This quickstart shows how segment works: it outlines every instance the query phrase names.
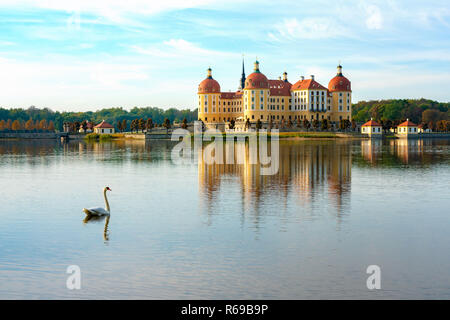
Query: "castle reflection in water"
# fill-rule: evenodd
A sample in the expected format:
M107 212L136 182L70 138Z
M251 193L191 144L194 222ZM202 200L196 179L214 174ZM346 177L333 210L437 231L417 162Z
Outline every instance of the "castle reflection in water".
M351 144L345 141L280 141L279 155L280 159L278 174L272 175L261 175L261 164L250 164L249 157L249 145L242 142L235 142L234 147L245 153L244 164L206 164L203 160L202 152L198 156L198 168L199 190L206 202L209 209L213 209L215 201L221 201L224 191L235 195L238 191L240 196L228 197L241 202L243 211L260 210L262 206L269 207L271 202L291 206L294 200L294 205L304 207L313 205L315 199L320 201L327 200L330 208L337 209L338 215L348 201L351 185L351 169L352 165ZM228 145L224 148L226 154L232 146Z

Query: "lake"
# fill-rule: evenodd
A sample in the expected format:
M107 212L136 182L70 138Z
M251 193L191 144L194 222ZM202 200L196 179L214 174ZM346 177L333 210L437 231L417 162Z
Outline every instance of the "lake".
M248 163L238 164L210 165L202 162L178 165L171 160L171 151L175 143L170 141L124 141L97 143L73 142L63 144L51 141L0 141L0 299L320 299L450 299L450 142L446 140L286 140L280 141L280 165L277 175L262 176L256 166ZM107 185L113 190L107 195L111 206L111 218L84 221L83 207L104 206L102 190ZM81 290L66 289L67 268L75 264L81 269ZM368 290L366 269L371 264L381 268L381 290Z

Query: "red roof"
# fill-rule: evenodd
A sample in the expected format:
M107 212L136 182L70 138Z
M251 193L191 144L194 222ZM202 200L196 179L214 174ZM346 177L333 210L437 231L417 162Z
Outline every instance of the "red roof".
M218 82L211 77L203 80L199 85L198 89L198 93L220 93L220 86Z
M245 83L245 89L265 89L269 88L269 82L266 76L258 71L252 73L246 78Z
M337 75L329 81L328 87L329 91L333 92L334 91L351 91L351 82L345 77L341 74L342 75Z
M413 127L417 126L417 125L407 119L406 121L398 125L398 127Z
M327 90L327 88L326 88L316 81L312 79L308 79L306 80L301 80L297 81L294 85L293 84L291 90L299 90L314 89Z
M363 126L382 126L382 125L375 121L371 119L372 120L370 120L362 125Z
M290 90L292 86L292 84L287 81L281 80L267 80L269 81L270 93L271 96L290 96Z
M232 99L239 98L240 93L236 92L221 92L221 94L220 98L223 99Z
M106 122L105 121L104 119L100 124L97 125L93 128L115 128L112 125Z

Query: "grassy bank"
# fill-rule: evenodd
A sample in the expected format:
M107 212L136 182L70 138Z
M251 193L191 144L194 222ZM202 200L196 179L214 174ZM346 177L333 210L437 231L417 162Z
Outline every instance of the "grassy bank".
M333 132L280 132L279 134L279 138L281 139L286 138L342 138L338 136Z
M104 134L90 133L85 136L84 139L90 141L107 141L124 138L124 134L114 133L116 134Z
M324 139L337 138L345 138L345 136L339 136L335 134L337 133L331 132L280 132L278 135L279 139L296 138L320 138ZM235 136L235 137L252 135L255 134L258 136L260 134L253 132L234 132L227 135ZM272 134L270 132L266 135L270 138ZM223 138L224 137L228 134L222 133ZM208 136L207 132L204 136Z

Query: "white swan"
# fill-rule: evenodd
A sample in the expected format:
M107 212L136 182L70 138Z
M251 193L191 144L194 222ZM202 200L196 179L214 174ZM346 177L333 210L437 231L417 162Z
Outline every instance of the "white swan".
M103 190L104 197L105 203L105 208L97 207L87 208L83 208L83 210L86 214L91 215L101 216L102 215L110 215L110 207L107 199L106 192L108 191L112 191L109 187L105 187Z

